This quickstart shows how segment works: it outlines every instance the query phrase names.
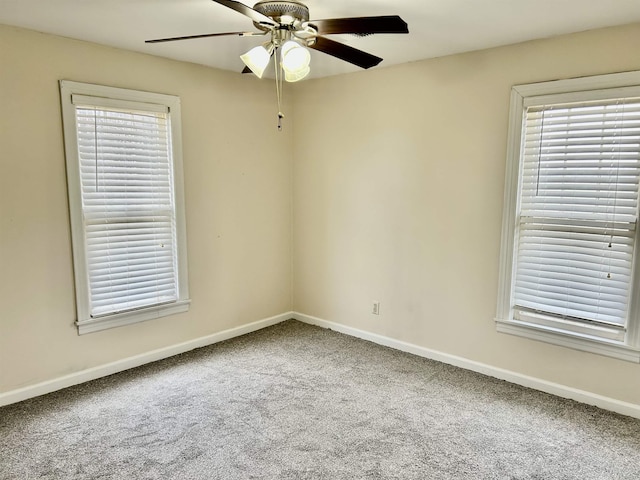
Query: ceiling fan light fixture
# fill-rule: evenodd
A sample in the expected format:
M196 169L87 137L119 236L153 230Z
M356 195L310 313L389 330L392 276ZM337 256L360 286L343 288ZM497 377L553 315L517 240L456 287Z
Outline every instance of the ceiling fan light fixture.
M307 66L305 69L294 72L289 72L285 71L285 80L290 83L299 81L305 78L310 72L310 67Z
M309 50L298 42L290 40L281 45L281 61L282 67L285 73L285 80L292 82L300 80L308 75L310 68L309 66L311 58Z
M269 63L275 46L270 42L253 48L241 56L240 57L243 62L258 78L262 78L263 74Z

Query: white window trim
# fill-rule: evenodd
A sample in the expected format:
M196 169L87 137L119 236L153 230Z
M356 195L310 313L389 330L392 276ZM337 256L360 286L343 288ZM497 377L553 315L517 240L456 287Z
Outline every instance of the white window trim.
M181 114L180 98L176 96L61 80L60 87L64 132L65 151L74 266L78 333L83 334L135 323L187 311L190 305L188 280L186 230L182 159ZM81 95L104 98L107 103L112 99L148 105L150 109L161 107L168 108L171 115L171 130L176 226L177 277L179 296L178 301L163 305L158 305L96 318L91 317L89 309L89 287L84 235L80 175L80 165L78 153L76 116L75 107L72 102L72 95Z
M511 91L503 215L497 308L496 319L497 331L588 352L599 354L633 362L640 363L640 256L638 240L636 238L636 252L634 256L633 277L629 314L628 332L625 341L608 341L585 334L571 334L542 326L514 320L511 302L513 291L513 278L515 274L515 238L519 179L520 175L521 137L525 103L533 97L557 95L558 102L569 102L582 92L607 89L607 95L615 94L618 89L620 94L624 95L626 87L640 87L640 71L621 73L514 86Z

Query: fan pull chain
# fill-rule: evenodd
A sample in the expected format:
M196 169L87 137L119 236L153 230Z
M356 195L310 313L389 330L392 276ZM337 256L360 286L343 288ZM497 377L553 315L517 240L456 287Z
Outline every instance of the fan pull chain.
M277 127L278 131L282 131L283 127L282 122L284 115L282 112L282 87L281 66L278 60L279 49L280 48L276 47L274 56L275 58L274 65L275 63L275 74L278 108L278 118Z

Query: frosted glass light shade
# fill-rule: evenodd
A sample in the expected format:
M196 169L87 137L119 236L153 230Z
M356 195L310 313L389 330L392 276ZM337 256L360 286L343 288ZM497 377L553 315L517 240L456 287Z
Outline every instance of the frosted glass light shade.
M304 78L310 73L310 67L307 66L305 69L299 70L295 72L287 72L285 69L285 80L288 82L296 82L303 79Z
M264 46L259 46L250 50L246 53L240 56L241 59L244 63L258 78L262 78L263 74L269 63L271 56L271 52Z
M283 69L285 73L285 80L289 82L293 82L303 79L310 71L310 54L307 48L294 41L286 41L282 47L281 52L281 61Z

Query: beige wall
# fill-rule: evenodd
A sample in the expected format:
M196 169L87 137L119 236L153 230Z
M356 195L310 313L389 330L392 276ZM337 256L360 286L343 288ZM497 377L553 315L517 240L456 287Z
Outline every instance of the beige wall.
M0 235L0 393L227 329L291 310L321 318L632 403L640 404L640 369L638 365L497 333L494 326L509 94L512 84L639 69L640 24L295 84L294 104L287 104L287 130L277 134L274 122L275 96L271 82L258 82L254 78L22 30L0 26ZM62 132L57 81L61 78L179 95L182 100L185 180L190 287L193 304L189 313L79 337L73 324L75 313ZM381 316L369 314L373 300L381 301Z
M306 128L297 130L294 139L294 309L302 313L528 375L640 405L640 365L497 333L494 322L496 303L510 87L515 84L640 69L640 24L591 32L301 83L296 92L294 107L296 124ZM381 301L381 316L370 315L373 300Z
M292 130L276 132L276 98L271 84L245 76L8 27L0 27L0 285L0 393L245 324L291 310L291 153ZM72 262L58 82L59 78L179 95L182 102L184 166L191 308L188 313L81 336L76 335Z

